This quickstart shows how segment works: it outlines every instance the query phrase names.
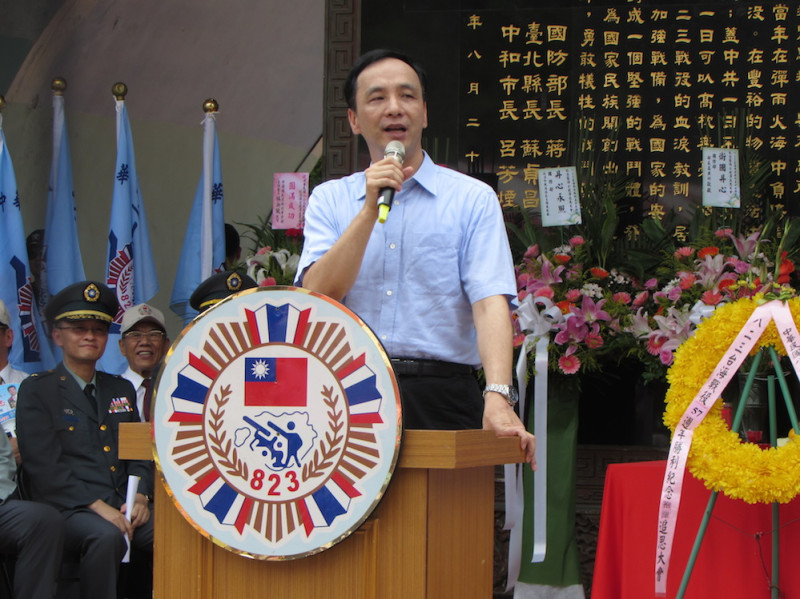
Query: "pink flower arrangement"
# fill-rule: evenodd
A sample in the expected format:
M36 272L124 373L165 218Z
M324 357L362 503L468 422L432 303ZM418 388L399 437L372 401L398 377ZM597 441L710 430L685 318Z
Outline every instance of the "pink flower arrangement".
M245 226L247 230L242 237L251 242L251 253L246 259L243 265L248 275L255 280L259 286L292 285L295 277L298 264L304 241L302 228L282 229L272 229L272 212L265 217L259 217L257 223L236 223Z
M300 256L292 253L285 247L274 252L270 246L265 246L260 248L250 257L246 259L247 274L255 280L259 286L292 285Z
M636 342L634 337L626 332L632 317L633 299L641 291L631 278L615 269L610 270L597 266L586 264L585 241L582 236L572 236L566 244L545 253L536 245L529 247L517 269L518 298L521 303L535 303L538 307L549 306L558 312L547 332L550 337L549 364L552 371L567 375L599 369L602 358L620 353L622 347ZM535 336L517 320L517 344L523 345ZM531 305L526 305L523 311L531 310Z
M628 331L640 342L640 359L647 364L649 378L663 377L668 366L672 364L675 349L694 333L696 325L711 314L719 304L758 294L771 294L778 295L788 293L780 287L789 282L795 266L790 260L777 266L771 256L775 256L775 246L763 237L760 229L747 235L735 235L730 228L720 228L704 243L697 243L697 249L688 245L677 248L657 269L657 279L646 283L647 290L640 292L631 303L637 309ZM778 252L781 261L786 258L783 253Z
M609 360L638 359L644 364L646 378L664 378L678 346L692 335L697 324L719 305L745 296L786 293L784 286L797 276L794 264L786 253L764 239L760 231L738 236L729 228L720 228L699 242L686 244L664 252L662 262L641 282L617 269L588 264L589 256L584 238L575 235L565 244L543 253L539 245L529 246L517 268L518 297L520 304L535 304L541 313L549 306L557 312L546 327L550 339L548 368L565 376L601 369ZM517 318L515 343L530 350L533 340L542 334L540 325L536 332L529 330Z

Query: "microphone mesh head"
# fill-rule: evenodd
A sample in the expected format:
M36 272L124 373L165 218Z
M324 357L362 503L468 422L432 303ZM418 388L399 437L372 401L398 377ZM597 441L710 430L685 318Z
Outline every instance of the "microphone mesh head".
M404 145L400 142L395 140L388 143L385 149L385 157L391 156L395 158L402 164L404 160L405 154L405 150Z

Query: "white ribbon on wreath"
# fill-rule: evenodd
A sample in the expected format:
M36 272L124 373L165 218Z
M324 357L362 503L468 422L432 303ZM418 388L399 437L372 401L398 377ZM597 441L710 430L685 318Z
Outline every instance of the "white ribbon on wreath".
M695 326L712 315L716 309L716 306L706 304L700 300L699 300L691 307L689 319Z
M527 295L515 312L521 330L526 333L516 366L519 395L519 416L524 419L527 387L528 353L530 347L534 348L535 377L534 382L534 434L536 438L536 458L537 468L534 474L533 521L533 549L531 563L539 563L545 559L546 549L547 448L548 347L551 332L556 324L563 322L565 317L549 298ZM505 517L504 530L510 530L507 591L514 587L520 573L524 500L522 464L506 464L504 468L505 490Z

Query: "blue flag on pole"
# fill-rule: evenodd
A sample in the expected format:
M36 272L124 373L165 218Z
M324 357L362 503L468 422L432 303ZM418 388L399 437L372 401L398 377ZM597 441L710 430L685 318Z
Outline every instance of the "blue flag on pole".
M212 274L223 269L225 261L225 246L223 188L219 150L215 127L216 112L207 112L204 121L203 159L203 172L195 196L186 232L169 307L187 323L198 314L189 304L191 295L198 285Z
M72 283L85 280L85 276L79 244L70 153L64 110L64 97L60 94L55 94L53 98L54 117L53 130L53 152L48 193L42 261L40 301L39 308L43 309L50 297Z
M146 218L136 171L133 142L128 115L124 100L116 100L117 124L117 155L109 231L105 281L110 288L115 291L120 308L111 326L105 352L100 362L100 370L120 375L127 368L127 361L120 353L118 344L122 317L125 310L137 304L149 301L158 291L158 284Z
M32 285L26 247L19 195L14 171L2 128L2 114L0 114L0 296L9 312L14 338L9 356L9 363L14 367L29 373L52 368L56 363L46 339L46 333L41 324Z

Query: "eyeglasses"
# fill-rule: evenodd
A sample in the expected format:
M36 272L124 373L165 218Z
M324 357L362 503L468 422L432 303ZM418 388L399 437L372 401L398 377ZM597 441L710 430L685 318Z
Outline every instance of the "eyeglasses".
M146 337L149 341L157 342L164 338L166 334L162 331L158 330L151 330L149 331L132 331L128 332L123 335L124 338L133 340L138 342Z
M90 333L96 336L108 336L108 327L93 327L77 325L72 326L59 326L58 329L71 331L78 336L83 336Z

